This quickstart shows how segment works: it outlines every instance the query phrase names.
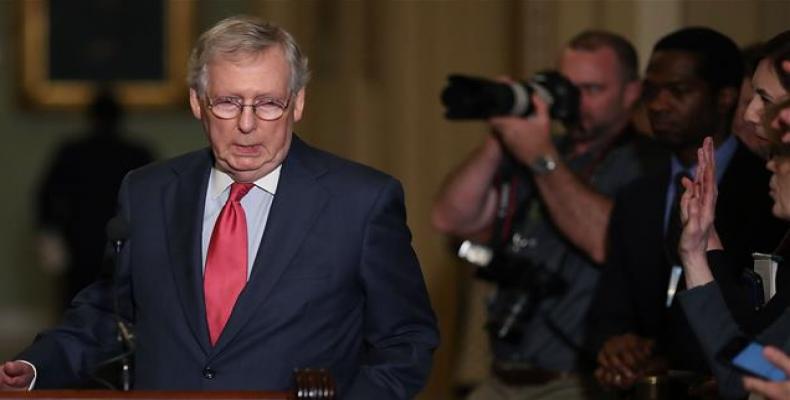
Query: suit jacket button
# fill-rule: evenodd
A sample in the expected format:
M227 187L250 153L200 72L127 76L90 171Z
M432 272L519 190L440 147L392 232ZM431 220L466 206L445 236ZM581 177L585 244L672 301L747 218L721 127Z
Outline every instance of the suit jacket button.
M215 371L211 368L209 367L205 367L202 372L204 377L205 378L210 380L214 378L215 376Z

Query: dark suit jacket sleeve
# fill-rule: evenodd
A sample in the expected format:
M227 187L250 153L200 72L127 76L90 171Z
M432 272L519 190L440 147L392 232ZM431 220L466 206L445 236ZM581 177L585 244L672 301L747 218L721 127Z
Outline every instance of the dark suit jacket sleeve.
M419 264L410 243L411 235L407 227L402 189L396 181L390 179L381 192L367 220L361 257L360 277L366 297L365 318L363 330L366 352L362 367L344 398L353 399L412 399L425 383L432 364L432 351L438 344L438 333L434 314L430 305Z
M738 398L746 395L741 382L742 374L727 365L716 359L716 355L723 349L726 344L735 338L744 335L728 311L718 283L714 282L679 293L678 298L681 306L688 317L689 322L703 348L704 352L718 383L720 396L727 398ZM790 352L790 347L788 341L790 337L790 310L786 310L765 331L758 336L757 341L764 344L777 346L786 352Z
M637 320L635 314L636 301L631 290L628 268L629 264L624 251L627 241L624 237L624 229L628 222L622 207L627 200L618 199L612 213L609 230L609 253L607 261L602 270L597 289L592 301L588 317L588 334L585 346L592 357L596 357L604 342L612 336L629 332L637 333L633 322Z
M687 317L690 325L701 346L707 361L716 379L719 389L719 394L725 398L735 398L744 397L746 394L741 384L741 375L732 368L716 359L716 355L732 340L743 335L728 309L717 281L681 292L677 295L677 299Z
M133 314L130 298L131 290L128 277L128 269L121 267L111 275L103 276L95 283L82 290L72 301L61 322L57 327L39 334L32 345L15 357L15 359L25 360L35 365L37 370L36 389L49 389L75 387L82 383L91 379L92 375L102 363L122 353L123 349L117 338L117 322L119 318L129 324ZM117 318L113 308L115 298L113 290L117 290L117 297L119 305L119 314ZM128 188L125 179L120 191L121 199ZM126 248L121 255L121 260L128 256Z

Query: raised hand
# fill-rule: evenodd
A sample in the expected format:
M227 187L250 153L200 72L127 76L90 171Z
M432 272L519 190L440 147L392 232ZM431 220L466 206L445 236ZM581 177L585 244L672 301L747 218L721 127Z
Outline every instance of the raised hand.
M712 138L707 137L698 151L698 162L696 176L693 181L684 177L682 183L685 189L680 202L680 214L683 227L679 243L678 252L686 273L686 283L689 288L707 283L713 280L711 272L706 260L706 252L712 248L721 247L714 226L717 192L715 173L716 168Z

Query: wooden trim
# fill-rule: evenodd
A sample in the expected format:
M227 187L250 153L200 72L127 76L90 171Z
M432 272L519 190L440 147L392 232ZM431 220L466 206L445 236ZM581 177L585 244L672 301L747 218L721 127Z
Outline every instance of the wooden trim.
M91 101L96 89L94 82L79 80L51 80L48 69L49 61L49 2L45 0L20 0L22 19L20 71L22 84L22 96L27 105L40 109L70 109L83 108ZM195 2L178 0L164 0L166 16L164 21L165 41L165 79L154 81L119 81L114 86L120 101L124 106L132 108L162 108L180 104L185 101L187 92L185 83L186 65L193 36L194 6Z

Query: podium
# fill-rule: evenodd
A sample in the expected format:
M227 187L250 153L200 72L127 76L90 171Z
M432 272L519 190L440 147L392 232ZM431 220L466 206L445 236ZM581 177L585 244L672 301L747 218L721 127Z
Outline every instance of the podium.
M40 399L57 400L68 399L72 400L89 399L130 399L153 400L179 399L210 400L228 400L245 399L268 400L335 400L335 383L328 371L324 369L297 369L293 375L295 384L292 390L288 391L227 391L217 392L195 391L130 391L126 392L105 390L44 390L22 391L0 391L0 399Z
M157 391L131 391L127 392L103 390L33 390L35 391L11 392L0 392L0 399L35 399L58 400L69 399L73 400L90 399L130 399L163 400L169 399L220 400L253 399L262 400L283 400L302 399L294 396L292 392L225 391L221 392Z

